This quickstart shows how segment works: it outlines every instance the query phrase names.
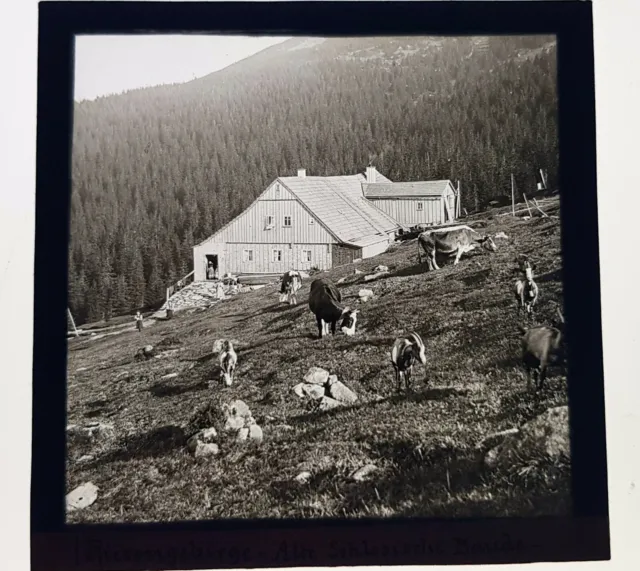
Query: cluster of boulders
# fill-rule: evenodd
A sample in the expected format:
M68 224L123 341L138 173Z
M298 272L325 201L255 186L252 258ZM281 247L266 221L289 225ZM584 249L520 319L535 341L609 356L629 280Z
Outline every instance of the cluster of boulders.
M161 310L172 309L176 311L183 309L195 307L207 307L223 299L228 295L231 295L232 286L226 286L220 281L206 281L204 282L195 282L188 285L173 295L161 308Z
M79 464L93 460L94 456L87 454L92 446L99 443L111 440L115 437L115 430L112 424L100 422L88 422L82 425L78 424L70 424L66 427L67 443L76 447L80 450L80 455L75 457L74 461ZM66 495L65 501L67 511L70 512L87 508L95 502L98 496L98 488L91 482L85 482L74 489Z
M224 419L222 432L224 436L220 437L214 427L202 429L188 439L187 448L196 458L219 455L220 449L220 442L221 438L232 442L244 444L261 444L263 440L263 431L254 419L248 406L241 400L235 400L227 404L222 405L221 410Z
M568 405L551 408L519 428L514 428L488 436L478 446L485 466L490 469L511 467L538 460L568 460L570 456L569 415Z
M108 423L98 422L88 422L83 425L69 424L66 429L68 442L73 444L86 445L90 445L96 442L110 439L114 437L115 433L113 425Z
M307 398L313 401L317 410L324 411L333 409L341 406L355 403L358 397L355 392L339 381L336 375L332 375L327 371L318 367L311 367L305 376L303 382L295 386L292 390L301 398Z
M236 278L225 278L220 280L216 280L191 283L176 293L161 307L160 311L165 311L169 309L176 311L189 308L206 308L218 302L241 293L249 292L264 286L247 286L238 284Z
M297 465L297 474L293 480L302 485L309 484L315 475L330 469L334 466L334 460L329 456L325 456L309 461L305 461ZM379 469L374 463L369 462L354 469L349 474L348 479L353 482L363 482L368 481L374 478Z
M147 360L152 358L156 356L156 350L153 345L146 345L139 349L134 356L135 360Z

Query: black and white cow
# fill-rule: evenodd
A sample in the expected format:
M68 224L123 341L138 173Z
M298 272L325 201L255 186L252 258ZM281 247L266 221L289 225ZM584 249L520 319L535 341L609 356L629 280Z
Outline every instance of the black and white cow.
M345 335L351 336L355 334L358 310L341 305L341 293L331 281L325 278L320 278L313 281L310 286L309 303L310 310L315 314L319 332L319 338L328 333L330 325L332 334L335 335L336 327L336 323L341 320L340 329Z
M455 256L454 266L458 263L462 254L476 249L479 245L488 251L495 252L497 248L493 240L490 236L481 234L472 229L467 226L463 226L454 229L434 230L421 233L418 237L418 251L419 262L422 263L422 250L426 253L427 258L428 270L440 269L436 261L436 253L442 254L448 256Z
M302 278L300 272L294 270L290 270L284 274L281 281L280 296L280 302L287 302L291 305L297 305L297 298L296 293L301 288L302 282Z

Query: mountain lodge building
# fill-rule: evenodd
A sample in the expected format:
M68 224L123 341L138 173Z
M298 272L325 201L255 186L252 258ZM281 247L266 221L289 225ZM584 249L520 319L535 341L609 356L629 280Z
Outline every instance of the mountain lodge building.
M194 248L194 282L203 281L229 273L236 275L251 275L280 274L291 269L306 271L316 268L324 270L360 259L369 258L384 252L393 241L398 230L419 224L436 225L454 221L459 212L459 196L450 181L394 183L377 171L374 166L368 166L365 174L338 176L307 176L304 169L298 170L297 176L277 177L248 208Z

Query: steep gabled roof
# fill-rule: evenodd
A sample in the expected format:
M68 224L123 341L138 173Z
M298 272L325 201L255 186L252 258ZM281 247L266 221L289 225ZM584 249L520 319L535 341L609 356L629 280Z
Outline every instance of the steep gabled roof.
M399 224L393 219L365 199L362 190L362 183L367 179L361 174L356 175L320 177L316 176L294 177L279 177L279 181L301 201L306 208L310 211L342 242L353 244L377 235L382 236L399 228Z
M426 197L438 197L442 195L450 183L450 180L439 180L435 181L399 182L388 182L365 183L362 185L364 194L368 199L375 198L392 198L409 197L413 198Z

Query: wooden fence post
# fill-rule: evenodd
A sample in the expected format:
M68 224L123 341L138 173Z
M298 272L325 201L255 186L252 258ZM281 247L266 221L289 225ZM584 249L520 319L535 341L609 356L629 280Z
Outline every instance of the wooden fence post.
M523 195L527 209L529 213L529 216L532 217L531 208L530 210L529 204L527 199L526 194L523 193Z
M512 207L512 214L515 218L515 202L514 185L514 176L512 172L511 175L511 187Z
M536 199L534 197L533 200L534 204L543 217L548 217L548 216L539 206Z

